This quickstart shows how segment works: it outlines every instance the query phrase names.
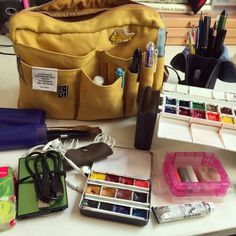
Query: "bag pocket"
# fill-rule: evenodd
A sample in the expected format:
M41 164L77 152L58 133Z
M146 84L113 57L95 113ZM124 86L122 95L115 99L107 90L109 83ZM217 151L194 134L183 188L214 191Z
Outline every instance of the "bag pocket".
M125 96L125 115L126 117L130 117L136 115L138 109L137 96L139 84L138 79L138 74L136 73L132 73L129 71L127 71L126 73L126 77Z
M99 72L97 75L104 77L104 85L99 85L93 82L94 77L90 77L84 70L81 75L79 89L80 93L78 109L78 115L77 119L82 120L96 120L105 119L120 118L124 116L125 105L124 102L124 86L122 86L122 79L120 78L116 80L116 72L117 68L121 68L125 72L129 66L132 58L127 59L114 56L104 51L97 54L99 62Z
M21 58L25 63L39 67L54 68L63 70L72 69L83 69L90 77L94 77L98 72L99 74L99 54L100 53L95 50L94 50L87 54L83 56L75 56L67 54L59 53L45 50L39 49L24 45L18 44L17 43L14 47L17 55L21 55Z
M116 77L116 72L117 68L121 68L125 73L129 67L132 60L132 58L123 58L115 56L112 55L107 52L101 52L100 56L100 60L99 66L100 70L100 74L105 80L107 85L111 84L115 81Z
M153 83L155 67L154 66L150 67L147 67L143 65L142 64L141 73L139 85L138 92L138 98L137 96L138 100L139 100L143 90L146 86L148 86L152 87Z
M76 89L78 86L78 79L80 75L81 71L77 69L67 70L57 70L58 81L57 82L57 92L45 91L32 89L33 80L32 79L32 71L33 67L25 63L21 60L18 65L20 77L20 86L19 99L18 104L20 108L30 108L41 109L45 110L47 118L69 119L73 119L77 116L76 108L76 104L78 93Z
M117 68L121 68L125 73L124 90L123 102L124 112L125 117L129 117L137 114L137 102L138 84L139 86L138 78L138 74L132 73L128 70L130 66L132 61L132 57L128 58L123 58L112 55L110 53L106 52L102 52L101 54L100 61L100 72L103 77L106 78L106 84L110 84L114 83L115 79L116 76L115 76Z
M123 104L123 93L122 82L121 78L120 78L111 84L107 85L98 85L93 82L86 73L82 71L78 90L80 91L79 99L78 114L77 119L82 120L94 120L107 119L118 118L123 117L124 113Z
M160 57L158 58L157 59L156 72L154 74L153 86L151 87L155 90L161 90L163 82L164 76L164 57Z

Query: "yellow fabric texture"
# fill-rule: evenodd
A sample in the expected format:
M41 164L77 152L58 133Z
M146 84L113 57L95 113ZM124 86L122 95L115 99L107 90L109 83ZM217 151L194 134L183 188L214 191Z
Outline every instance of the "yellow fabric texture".
M55 0L44 5L23 10L12 17L9 24L10 28L10 37L13 43L15 52L18 57L18 67L20 78L19 108L31 108L44 109L48 118L90 120L120 118L134 116L137 112L137 95L143 86L149 85L158 90L162 87L164 64L164 58L158 58L155 69L142 69L139 82L136 75L128 71L131 63L134 50L139 47L144 53L146 44L150 41L157 42L158 28L164 28L163 22L159 14L151 8L125 0ZM68 86L68 95L64 97L59 97L57 92L43 91L32 89L32 67L56 68L58 72L58 86ZM115 43L111 41L112 34L120 28L124 29L129 33L133 34L130 40L120 43ZM117 67L121 67L125 72L125 84L123 87L120 79L115 80L114 74ZM100 74L105 80L105 85L94 84L93 77Z

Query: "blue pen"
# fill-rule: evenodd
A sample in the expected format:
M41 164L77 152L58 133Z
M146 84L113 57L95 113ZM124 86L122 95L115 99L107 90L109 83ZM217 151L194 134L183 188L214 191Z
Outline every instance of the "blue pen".
M157 48L158 53L158 57L163 57L165 55L165 51L166 37L166 29L164 28L160 28L158 32Z
M155 48L155 46L153 42L148 42L146 46L146 51L145 66L148 67L152 67L153 63L153 56L155 55L153 55Z
M118 67L116 71L116 76L115 74L116 79L115 77L116 80L120 78L121 76L122 82L122 89L124 87L124 83L125 79L124 72L121 68Z

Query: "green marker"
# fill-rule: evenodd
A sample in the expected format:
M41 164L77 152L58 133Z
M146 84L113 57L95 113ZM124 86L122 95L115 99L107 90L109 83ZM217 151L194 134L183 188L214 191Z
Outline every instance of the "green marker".
M220 16L218 24L217 31L218 32L221 30L225 29L226 22L227 18L227 14L226 10L223 10Z

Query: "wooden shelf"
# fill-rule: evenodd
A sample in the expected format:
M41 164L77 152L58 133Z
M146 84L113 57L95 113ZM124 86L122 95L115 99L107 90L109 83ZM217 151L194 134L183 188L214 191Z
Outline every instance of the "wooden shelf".
M167 41L166 45L186 45L187 43L186 38L184 37L167 37ZM236 45L236 38L226 38L225 41L225 45Z
M197 26L198 24L199 19L199 15L189 15L185 14L169 13L164 13L160 15L162 15L166 26L168 28L190 28L193 26ZM234 15L232 15L228 16L226 24L226 28L229 29L236 29L236 14ZM212 17L211 23L213 27L213 25L218 15L213 14L215 15L208 15Z
M168 32L167 43L167 45L185 45L186 43L188 33L191 28L198 25L199 17L199 15L189 15L185 14L169 13L163 13L162 15ZM226 45L236 45L236 15L230 15L228 17L226 25L227 31L225 42ZM215 20L218 15L209 15L213 18L212 19L211 23L213 27Z

